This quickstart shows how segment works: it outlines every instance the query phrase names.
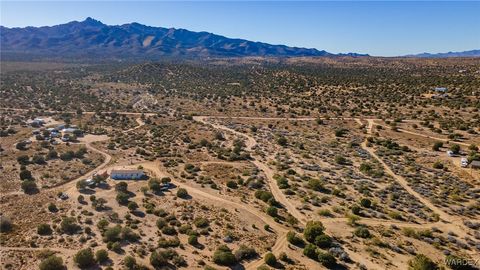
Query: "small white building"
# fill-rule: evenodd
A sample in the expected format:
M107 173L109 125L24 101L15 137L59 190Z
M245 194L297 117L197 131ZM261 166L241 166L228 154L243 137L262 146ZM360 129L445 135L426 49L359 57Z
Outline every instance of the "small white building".
M136 180L143 179L145 178L145 174L144 171L140 170L112 170L111 173L110 177L115 180Z

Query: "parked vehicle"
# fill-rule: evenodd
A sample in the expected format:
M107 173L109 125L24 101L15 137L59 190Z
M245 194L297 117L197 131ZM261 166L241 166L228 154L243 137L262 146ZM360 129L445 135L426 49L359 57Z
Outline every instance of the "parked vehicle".
M466 167L467 167L469 163L467 158L462 158L461 161L461 167L465 168Z

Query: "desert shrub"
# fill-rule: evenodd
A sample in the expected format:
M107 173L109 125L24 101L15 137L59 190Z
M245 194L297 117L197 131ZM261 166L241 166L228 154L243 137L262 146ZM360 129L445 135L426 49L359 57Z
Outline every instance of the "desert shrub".
M355 204L351 206L351 210L354 215L359 215L361 210L360 206L359 206L356 204Z
M167 221L163 218L158 218L156 222L156 224L158 228L159 229L163 229L163 226L164 228L167 224Z
M37 187L36 183L32 180L26 180L22 182L21 185L22 190L27 194L34 193L36 190L37 192Z
M47 207L50 212L57 212L58 210L57 206L53 203L51 203L53 202L49 203L48 207Z
M115 190L118 192L122 192L126 193L128 190L128 183L127 183L123 181L120 182L115 184Z
M272 266L276 265L277 261L277 260L274 254L272 253L268 253L265 255L265 259L264 259L266 264Z
M277 184L280 189L286 189L290 187L289 182L288 184L288 179L282 176L279 176L277 180Z
M270 206L266 209L266 213L271 216L274 217L276 217L278 215L278 211L276 207L272 206Z
M129 241L130 242L134 242L141 238L140 237L140 236L132 230L132 229L128 227L125 227L121 229L120 238L123 240Z
M76 222L75 218L71 217L64 217L61 222L60 225L62 232L69 234L73 234L77 232L80 228L80 227Z
M323 234L324 229L325 229L323 225L320 221L308 221L305 228L304 233L304 237L308 242L312 243L314 242L316 237Z
M338 164L342 165L346 164L347 161L345 157L338 155L340 156L336 156L335 158L335 162Z
M98 221L97 226L102 232L109 224L109 222L105 219L102 218L102 219Z
M236 183L234 180L229 180L226 184L227 187L233 189L237 189L238 187L237 181Z
M46 258L40 263L39 268L41 270L63 270L66 268L64 267L62 258L58 257L54 255L51 255Z
M123 192L118 192L116 196L117 203L118 202L120 205L124 205L128 204L129 200L129 195L127 193Z
M310 243L306 245L303 251L303 254L309 258L316 260L318 256L317 253L317 247L313 244Z
M196 218L194 221L195 226L198 228L204 228L209 226L209 220L205 218Z
M443 163L439 161L437 161L433 163L433 168L436 169L443 169L444 167Z
M271 192L261 190L257 190L255 193L255 197L265 202L269 201L273 196Z
M296 234L295 232L291 231L290 230L287 234L287 241L292 244L298 246L303 245L304 243L303 239Z
M189 195L186 189L182 188L179 188L176 194L178 196L176 197L182 198L184 199L188 197Z
M2 233L11 231L12 227L13 227L12 224L11 219L9 217L2 215L0 215L0 232Z
M234 255L229 248L225 245L220 245L214 253L213 258L213 260L216 264L224 266L230 266L236 264L236 259Z
M95 261L93 253L91 249L90 248L86 248L81 250L76 253L73 259L79 268L86 268L91 266L95 264Z
M362 198L360 202L360 204L362 207L369 208L371 207L371 200L367 198Z
M283 136L279 136L277 140L277 143L282 146L286 146L288 144L288 140Z
M138 204L136 202L132 201L130 202L129 202L127 206L130 211L136 211L134 210L138 209Z
M328 268L331 268L335 266L336 265L336 261L335 257L331 254L329 253L319 252L318 257L318 261L324 266Z
M369 238L371 235L368 229L364 227L360 226L362 227L357 227L354 232L355 235L362 238Z
M459 154L461 149L460 145L456 144L452 144L450 148L451 151L455 154Z
M123 262L126 268L129 269L135 269L136 264L137 266L136 259L134 257L130 256L126 256L123 260Z
M107 229L104 234L104 241L107 242L114 242L119 240L120 238L120 234L122 230L120 225L116 225Z
M49 224L39 224L37 227L37 233L40 235L48 235L52 233L52 230Z
M438 266L429 258L422 254L417 254L414 258L409 261L409 270L437 270Z
M30 180L32 179L32 175L31 172L25 169L26 170L21 170L19 175L21 180Z
M309 188L315 191L325 191L324 182L318 179L313 178L309 180L307 184Z
M435 142L433 146L432 145L432 150L435 151L439 151L442 146L443 148L443 142Z
M150 264L154 267L161 267L166 265L167 264L167 260L162 253L157 253L159 252L155 251L151 253L150 258Z
M100 249L95 252L95 257L97 262L99 263L103 263L109 260L109 258L108 251L104 249Z
M155 178L153 178L148 181L148 188L153 191L153 192L158 193L161 191L161 185L159 180Z
M254 248L251 248L244 245L240 245L239 249L236 252L235 250L235 254L234 254L237 261L241 261L245 259L251 259L258 255Z
M331 246L332 242L332 238L329 236L325 234L321 234L323 235L318 235L315 239L315 245L316 245L321 248L328 248Z
M161 231L163 231L161 232L167 235L173 235L177 234L177 233L174 227L170 226L166 225L168 226L164 226Z
M198 244L198 237L195 235L190 235L188 238L188 244L192 245L193 246L199 245Z

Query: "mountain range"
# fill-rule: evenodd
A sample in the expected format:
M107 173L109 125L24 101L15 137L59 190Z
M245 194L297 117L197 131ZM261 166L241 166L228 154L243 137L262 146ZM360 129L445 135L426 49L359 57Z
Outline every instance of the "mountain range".
M16 28L9 28L1 26L0 31L1 53L3 59L18 59L29 58L33 59L46 58L74 58L107 59L135 59L156 60L169 57L175 58L182 57L190 58L203 57L240 57L251 56L266 57L325 56L337 56L323 50L275 45L259 42L254 42L242 39L234 39L206 32L195 32L183 29L152 27L136 23L120 25L107 25L90 17L81 22L75 21L53 26ZM359 56L369 56L363 54L350 53L338 55Z
M457 52L437 53L423 53L411 55L407 55L406 57L410 57L427 58L439 58L458 57L480 57L480 50L470 50L468 51Z

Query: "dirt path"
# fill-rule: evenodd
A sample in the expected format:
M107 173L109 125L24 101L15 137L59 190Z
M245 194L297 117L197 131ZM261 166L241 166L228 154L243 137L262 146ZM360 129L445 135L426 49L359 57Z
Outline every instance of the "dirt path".
M267 165L255 158L252 162L261 170L262 170L267 177L268 181L267 182L273 195L275 199L283 205L291 215L295 217L304 227L306 223L306 219L305 215L301 213L292 205L281 191L276 184L276 182L273 178L274 173ZM225 126L219 124L213 123L206 121L209 117L203 116L194 116L193 119L197 121L206 125L209 125L215 128L227 131L242 137L246 138L246 146L249 151L257 144L256 140L252 137L246 134L237 131ZM353 262L360 263L364 265L369 269L382 269L379 265L375 264L358 253L345 247L343 248L347 253ZM243 117L227 117L230 119L246 119ZM265 119L265 118L261 118L251 117L250 119ZM280 235L277 241L282 241ZM273 118L266 118L268 119L275 119ZM284 120L286 118L279 118ZM211 118L217 118L216 116Z
M463 237L467 235L468 228L466 228L462 221L460 217L455 217L447 213L432 203L427 199L410 187L408 181L403 177L394 173L392 169L377 155L372 147L368 147L365 140L361 145L363 149L364 149L381 164L384 169L389 175L393 177L395 181L403 187L407 192L413 196L427 207L431 209L435 213L444 221L450 224L452 226L448 226L450 230ZM373 120L367 120L368 124L367 133L372 135L372 129L374 124Z
M413 135L431 139L444 142L450 142L464 146L470 146L470 144L458 141L456 141L449 139L443 138L427 135L420 133L412 131L399 128L396 129L400 132L401 132ZM369 125L371 122L373 127L373 124L379 125L383 127L389 127L387 126L382 124L376 123L373 122L376 120L380 120L378 119L370 119L366 120L369 121Z
M174 177L164 170L160 170L161 166L160 162L150 162L146 163L142 163L143 168L151 171L158 177L170 177L175 185L181 188L185 188L190 196L198 196L217 203L223 206L229 206L235 209L240 209L253 215L266 224L268 224L273 230L277 232L277 239L274 246L271 248L271 252L277 253L277 254L286 249L288 243L286 240L286 233L288 232L288 228L276 222L270 217L255 208L242 203L232 200L232 198L226 198L208 193L198 188L190 186L178 181L176 181ZM255 269L264 263L263 256L257 260L247 263L245 267L247 269Z

